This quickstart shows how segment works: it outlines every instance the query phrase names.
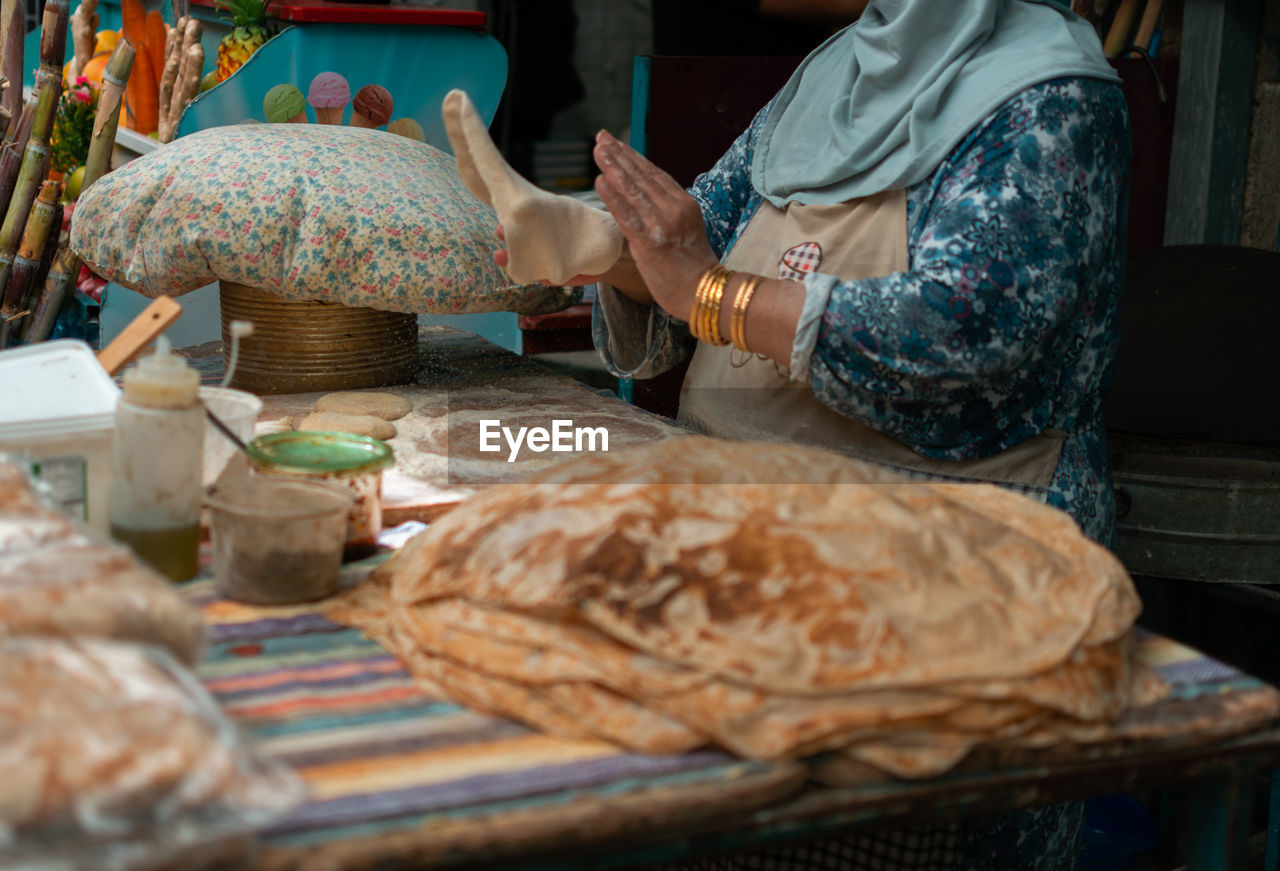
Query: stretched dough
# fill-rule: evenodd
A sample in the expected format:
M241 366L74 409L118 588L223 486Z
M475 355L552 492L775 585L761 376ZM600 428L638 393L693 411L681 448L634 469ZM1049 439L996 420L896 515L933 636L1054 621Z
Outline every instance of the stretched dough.
M382 440L393 438L397 435L397 429L393 424L379 417L368 415L354 415L329 412L315 412L305 417L297 428L301 431L335 431L367 436Z
M562 285L574 276L603 274L618 260L625 238L613 218L606 212L591 207L570 197L555 195L538 188L517 174L503 159L466 93L455 88L444 97L443 119L460 174L469 191L496 210L504 230L509 259L506 271L514 283L527 284L543 280Z
M349 415L369 415L389 421L396 420L408 414L413 407L408 400L395 394L379 392L336 392L321 397L316 403L315 412L331 412Z

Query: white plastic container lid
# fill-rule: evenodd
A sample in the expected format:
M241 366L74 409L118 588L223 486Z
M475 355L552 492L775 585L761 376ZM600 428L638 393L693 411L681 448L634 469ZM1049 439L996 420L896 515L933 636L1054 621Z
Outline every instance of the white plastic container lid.
M71 339L61 339L0 352L0 442L18 441L41 436L69 434L112 428L119 389L98 362L93 352L85 342Z

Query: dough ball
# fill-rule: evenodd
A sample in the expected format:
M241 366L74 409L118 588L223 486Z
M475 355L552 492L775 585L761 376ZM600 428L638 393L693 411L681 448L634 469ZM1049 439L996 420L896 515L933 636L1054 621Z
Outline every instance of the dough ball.
M402 397L390 393L370 392L338 392L321 396L316 405L316 412L331 412L344 415L373 416L388 421L399 419L407 414L411 409L411 403Z
M328 412L315 412L304 418L298 428L302 431L335 431L367 436L382 440L393 438L397 435L396 427L388 421L371 415L359 415Z

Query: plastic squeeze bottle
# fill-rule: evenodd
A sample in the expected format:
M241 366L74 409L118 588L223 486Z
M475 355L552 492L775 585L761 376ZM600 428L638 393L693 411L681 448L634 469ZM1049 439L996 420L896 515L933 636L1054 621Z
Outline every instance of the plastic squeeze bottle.
M202 501L202 456L205 427L204 409L199 400L199 375L184 359L171 353L168 340L161 336L154 352L125 374L123 392L116 409L112 487L110 494L110 530L113 537L129 546L143 560L174 581L192 578L198 571L199 514Z

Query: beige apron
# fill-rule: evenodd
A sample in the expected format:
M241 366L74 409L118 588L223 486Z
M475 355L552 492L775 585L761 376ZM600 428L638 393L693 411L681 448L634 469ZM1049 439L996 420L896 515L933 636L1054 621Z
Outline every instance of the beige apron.
M1047 488L1056 468L1064 437L1060 432L1047 431L989 458L961 461L930 460L919 455L905 444L830 409L815 398L807 381L790 381L785 366L763 357L744 353L730 346L719 347L698 343L681 394L679 421L689 428L710 435L733 439L785 440L828 448L859 458L927 474ZM898 190L831 206L790 204L782 210L765 201L724 262L730 269L784 278L799 278L813 270L850 280L888 275L908 270L905 191Z

